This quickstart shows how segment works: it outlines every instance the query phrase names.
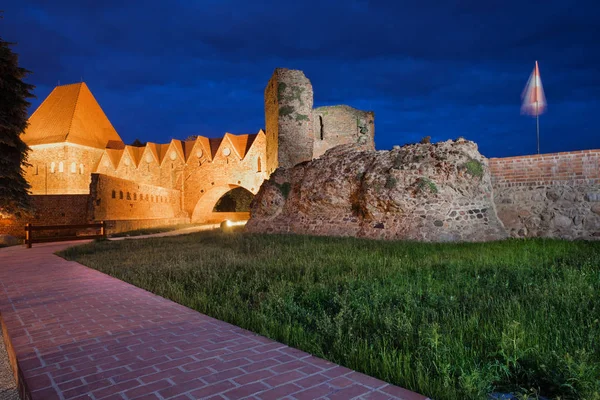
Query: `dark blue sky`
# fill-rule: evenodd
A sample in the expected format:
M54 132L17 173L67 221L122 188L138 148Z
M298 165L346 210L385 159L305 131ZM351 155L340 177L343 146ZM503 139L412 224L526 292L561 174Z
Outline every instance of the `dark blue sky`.
M123 139L162 142L195 134L216 137L227 131L234 133L254 133L264 126L263 89L276 66L304 70L315 90L315 106L343 104L376 111L376 146L381 149L416 141L428 134L435 141L463 136L477 142L485 156L505 156L535 153L535 119L520 115L520 96L537 58L549 106L547 113L541 116L541 152L600 148L598 121L600 110L600 3L596 1L493 1L363 1L359 0L285 1L235 1L217 0L195 1L57 0L49 1L15 0L3 3L4 19L0 20L0 35L5 40L19 43L13 48L20 56L21 65L34 73L27 80L36 87L31 113L57 83L86 82Z

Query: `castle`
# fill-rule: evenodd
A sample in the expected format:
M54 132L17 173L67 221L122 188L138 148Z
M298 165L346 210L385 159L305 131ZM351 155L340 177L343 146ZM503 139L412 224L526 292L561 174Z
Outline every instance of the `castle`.
M23 223L46 224L67 224L106 220L113 231L184 222L219 222L225 219L244 219L250 216L246 213L234 215L212 211L220 198L231 190L240 187L256 195L263 181L279 166L288 167L317 157L330 148L345 143L358 143L374 150L374 114L344 106L313 108L313 92L311 82L298 70L276 69L265 90L265 129L253 134L236 135L228 133L218 139L198 136L191 140L172 140L167 144L149 143L138 146L126 145L120 137L85 83L57 86L31 116L22 138L30 148L26 178L30 184L36 214L31 221L0 218L0 233L21 234Z

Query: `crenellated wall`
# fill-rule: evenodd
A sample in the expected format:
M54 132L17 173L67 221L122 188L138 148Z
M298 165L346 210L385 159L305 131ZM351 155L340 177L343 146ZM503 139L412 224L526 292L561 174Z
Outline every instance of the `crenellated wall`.
M509 234L514 237L555 237L571 239L600 239L600 150L579 151L503 158L495 158L489 159L497 213Z

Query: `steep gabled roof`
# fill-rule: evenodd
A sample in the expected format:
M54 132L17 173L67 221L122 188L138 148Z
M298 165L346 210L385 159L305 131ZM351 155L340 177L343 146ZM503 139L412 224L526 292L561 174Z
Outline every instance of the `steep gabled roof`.
M104 149L110 141L122 141L118 134L108 119L85 83L57 86L42 103L29 119L29 124L21 138L29 145L68 142L96 148Z
M171 143L170 144L170 148L174 149L181 159L181 160L185 161L186 158L185 155L182 141L177 139L172 139Z
M155 161L160 164L160 158L157 147L158 146L156 143L148 142L146 145L146 147L147 151L151 153L154 157Z
M243 159L252 145L258 134L253 134L235 135L228 133L224 134L229 140L237 153L241 159Z
M117 169L119 165L119 163L123 155L124 151L125 150L117 149L105 149L105 151L111 162L115 170L116 169Z
M220 146L223 139L224 138L210 138L208 139L211 153L211 159L214 159L218 151Z
M156 147L159 158L159 163L161 166L163 162L167 155L168 150L170 146L170 143L166 143L168 144L156 144Z
M139 165L144 148L142 147L132 146L129 145L125 146L125 151L129 154L131 159L132 159L133 163L136 167Z
M212 161L213 157L211 146L211 143L209 138L201 136L198 136L196 140L196 148L201 148L203 152L203 157L205 157L210 161Z

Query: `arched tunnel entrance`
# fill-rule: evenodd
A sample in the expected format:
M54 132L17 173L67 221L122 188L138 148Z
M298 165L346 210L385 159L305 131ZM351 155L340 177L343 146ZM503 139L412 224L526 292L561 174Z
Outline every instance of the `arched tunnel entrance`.
M254 194L244 187L237 185L225 185L212 188L201 197L195 207L192 216L192 222L197 223L219 223L225 220L236 221L247 220L250 216L250 203L254 197Z

